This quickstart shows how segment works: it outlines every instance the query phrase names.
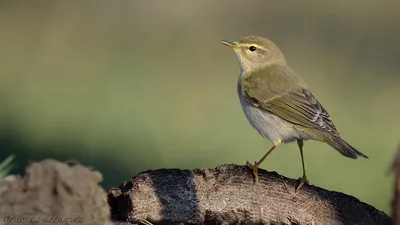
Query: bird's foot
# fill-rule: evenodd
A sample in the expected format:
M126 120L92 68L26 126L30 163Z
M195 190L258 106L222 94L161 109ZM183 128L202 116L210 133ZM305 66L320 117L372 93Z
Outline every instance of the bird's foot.
M309 183L307 179L307 177L304 173L303 176L297 180L300 180L300 182L298 186L296 187L295 192L297 193L301 188L304 184L308 184Z
M252 169L254 178L254 183L257 183L259 179L258 174L258 168L259 166L257 162L253 163L255 164L253 165L248 161L246 161L246 165L251 169Z

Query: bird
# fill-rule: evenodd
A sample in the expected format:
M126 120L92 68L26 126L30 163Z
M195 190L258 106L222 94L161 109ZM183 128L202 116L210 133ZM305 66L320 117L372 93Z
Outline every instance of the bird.
M238 59L240 68L240 73L237 84L237 92L242 109L247 119L253 128L264 138L272 142L273 146L265 153L261 159L252 164L247 161L246 165L252 169L255 184L258 180L258 169L260 165L270 153L277 149L279 145L294 142L296 141L300 152L302 167L302 176L295 190L297 192L304 184L308 183L305 166L303 151L304 141L309 140L323 142L327 144L344 156L350 158L355 159L359 156L367 158L367 156L353 147L342 138L332 120L330 115L313 94L311 93L303 79L288 65L287 61L279 47L273 42L266 38L254 36L248 36L240 39L234 42L222 40L222 44L226 45L233 49Z

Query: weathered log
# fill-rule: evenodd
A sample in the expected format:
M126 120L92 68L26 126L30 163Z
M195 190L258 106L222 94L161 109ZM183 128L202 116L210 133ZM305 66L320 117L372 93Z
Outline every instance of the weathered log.
M269 172L259 169L260 181L254 185L252 174L246 166L230 165L223 165L213 169L198 169L193 171L176 169L163 169L144 172L134 177L117 188L112 188L109 192L109 203L111 207L112 220L124 221L136 223L141 219L145 219L155 224L321 224L325 225L344 224L391 224L391 220L387 215L371 206L358 200L354 197L334 191L330 191L311 185L306 185L296 194L295 187L299 181L284 177L274 172Z

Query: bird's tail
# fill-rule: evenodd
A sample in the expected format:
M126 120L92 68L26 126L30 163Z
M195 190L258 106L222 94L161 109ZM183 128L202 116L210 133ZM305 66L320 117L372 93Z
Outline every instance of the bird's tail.
M340 137L330 137L329 139L328 137L327 143L336 150L343 155L347 157L355 159L359 156L366 158L368 158L368 157L353 147Z

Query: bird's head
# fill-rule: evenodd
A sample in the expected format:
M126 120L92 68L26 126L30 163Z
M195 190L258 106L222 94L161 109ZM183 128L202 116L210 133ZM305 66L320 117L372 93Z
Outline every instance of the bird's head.
M242 38L235 42L225 41L226 40L220 41L224 44L232 48L236 53L240 63L242 70L247 71L252 71L262 67L274 64L286 64L285 59L281 51L276 44L269 40L265 38L253 36Z

